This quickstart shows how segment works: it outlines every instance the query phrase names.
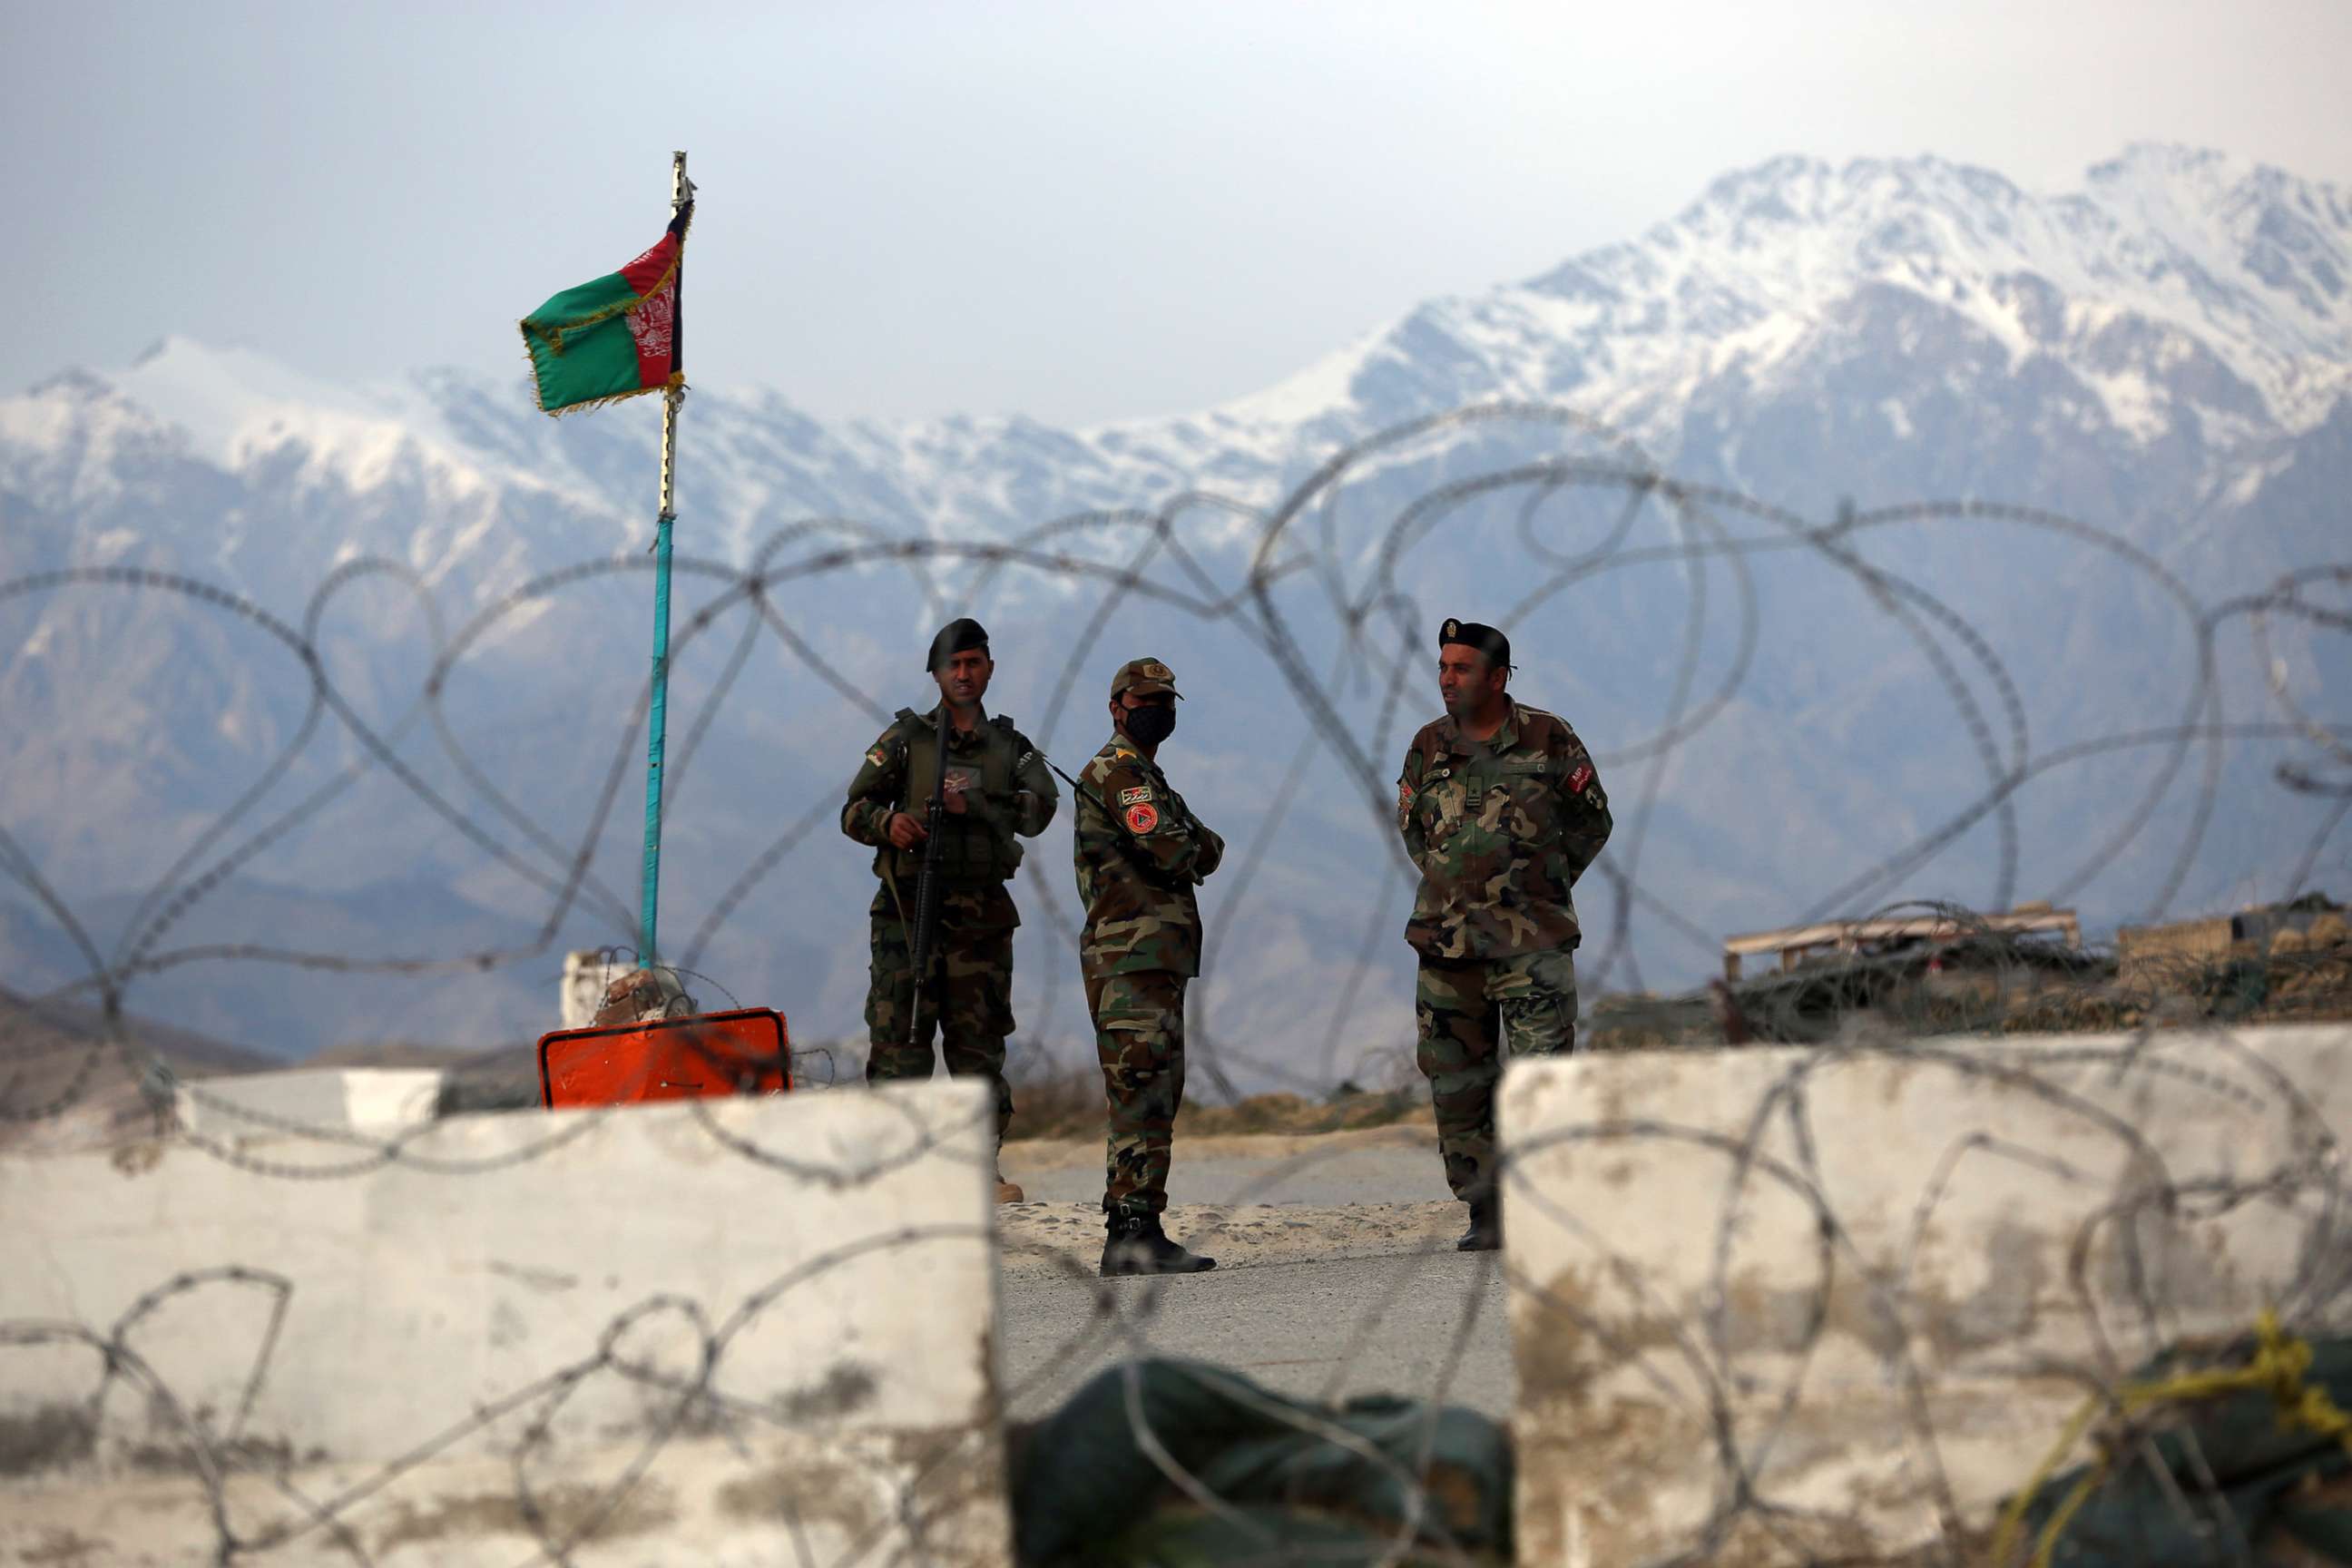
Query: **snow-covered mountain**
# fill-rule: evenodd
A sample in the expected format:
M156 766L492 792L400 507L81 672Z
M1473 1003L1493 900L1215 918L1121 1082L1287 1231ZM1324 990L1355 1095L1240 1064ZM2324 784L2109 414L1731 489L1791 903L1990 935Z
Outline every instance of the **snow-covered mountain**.
M1375 798L1405 733L1435 708L1418 667L1394 699L1379 675L1442 615L1519 616L1520 690L1570 715L1607 762L1621 826L1611 864L1642 889L1618 944L1614 885L1588 884L1587 984L1687 983L1710 962L1696 936L1898 896L2079 898L2092 921L2284 892L2296 877L2352 880L2321 800L2281 788L2272 764L2326 752L2264 731L2175 743L2159 731L2289 723L2269 684L2317 712L2352 673L2344 641L2296 614L2200 616L2297 569L2345 562L2352 446L2352 202L2339 188L2177 147L2136 147L2056 195L1942 161L1775 161L1722 178L1670 222L1523 283L1424 305L1268 391L1196 415L1060 431L1023 418L828 425L769 392L698 387L686 407L680 479L681 626L673 744L698 747L673 802L665 931L694 930L759 850L834 794L882 713L919 698L915 653L934 620L970 607L997 628L1000 705L1066 762L1094 746L1098 681L1130 649L1159 652L1201 689L1171 755L1189 795L1238 843L1265 834L1203 1005L1270 1073L1315 1077L1402 1039L1409 954L1385 931L1356 1001L1335 1003L1372 921L1402 921ZM245 596L252 616L152 586L50 585L0 596L0 824L102 951L167 868L191 879L349 768L356 783L253 847L153 947L207 951L135 983L197 1026L290 1050L388 1035L487 1041L540 1027L554 966L540 941L576 841L593 841L589 891L553 920L556 945L626 942L635 857L630 773L592 833L642 676L656 417L651 403L550 422L511 380L433 371L380 388L321 384L256 353L169 340L124 370L70 370L0 405L0 580L110 564L179 573ZM698 956L730 992L783 1001L803 1038L856 1031L864 867L822 819L740 898ZM1059 827L1034 850L1021 1009L1032 1035L1070 1037L1076 1009L1054 923L1067 900ZM1260 554L1261 515L1350 443L1448 409L1504 402L1571 410L1455 424L1370 454ZM367 979L206 954L239 945L381 957L530 951L470 979ZM16 972L61 979L86 969L66 921L20 885L0 894L0 951ZM1092 511L1034 546L1080 565L892 556L898 540L965 550ZM1873 519L1871 508L1961 497L2080 519L2089 531L2026 518ZM1090 638L1105 567L1142 551L1149 585ZM205 843L206 826L299 741L289 769L236 829ZM1990 793L2000 797L1915 866L1898 854ZM1429 489L1548 461L1556 467L1407 511ZM534 576L607 556L617 569L508 603ZM1702 510L1638 483L1645 465L1701 489ZM752 605L723 576L756 560L778 574ZM322 717L296 644L309 636L333 686ZM1852 533L1799 535L1850 499L1865 515ZM1244 593L1254 559L1278 568L1261 599ZM436 682L436 650L462 637L465 654ZM1169 508L1167 543L1130 515ZM1315 685L1269 658L1295 645Z

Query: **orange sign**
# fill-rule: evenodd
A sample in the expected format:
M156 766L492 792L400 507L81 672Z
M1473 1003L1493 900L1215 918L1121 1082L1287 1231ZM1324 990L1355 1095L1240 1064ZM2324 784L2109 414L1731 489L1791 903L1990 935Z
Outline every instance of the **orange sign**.
M791 1090L787 1026L782 1016L771 1008L755 1008L682 1018L553 1032L538 1043L542 1105L550 1109L602 1106L685 1099L782 1093Z

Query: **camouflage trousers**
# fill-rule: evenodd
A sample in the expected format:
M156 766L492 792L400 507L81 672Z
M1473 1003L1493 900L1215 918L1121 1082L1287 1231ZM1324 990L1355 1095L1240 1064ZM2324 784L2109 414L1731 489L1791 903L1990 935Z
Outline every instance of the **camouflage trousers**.
M1085 992L1095 1027L1108 1108L1105 1212L1124 1209L1159 1213L1166 1208L1174 1121L1181 1103L1184 1072L1184 1006L1187 978L1165 970L1088 975Z
M1496 1178L1494 1099L1505 1053L1525 1056L1567 1054L1573 1052L1578 1004L1571 949L1562 948L1491 960L1421 960L1416 989L1417 1064L1430 1083L1441 1152L1448 1185L1458 1199L1484 1198Z
M1011 1004L1013 930L1009 926L963 927L941 921L924 997L920 1043L909 1045L908 1030L916 987L911 946L906 926L885 900L871 912L869 988L865 1015L869 1032L867 1082L929 1079L934 1073L932 1041L936 1030L946 1068L950 1076L982 1078L992 1083L996 1107L997 1135L1000 1144L1014 1110L1004 1072L1007 1039L1015 1026Z

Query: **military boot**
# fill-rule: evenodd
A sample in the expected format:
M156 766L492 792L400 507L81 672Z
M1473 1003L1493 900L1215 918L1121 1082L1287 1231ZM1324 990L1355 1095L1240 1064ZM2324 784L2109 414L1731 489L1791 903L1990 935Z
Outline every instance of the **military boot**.
M1498 1201L1492 1195L1468 1199L1470 1226L1455 1243L1455 1249L1465 1251L1498 1250L1502 1245L1502 1231Z
M1107 1237L1098 1270L1104 1278L1201 1272L1214 1268L1215 1259L1193 1254L1164 1234L1159 1214L1121 1208L1107 1214Z
M1025 1201L1024 1190L1018 1184L1005 1178L999 1168L995 1173L996 1204L1019 1204Z

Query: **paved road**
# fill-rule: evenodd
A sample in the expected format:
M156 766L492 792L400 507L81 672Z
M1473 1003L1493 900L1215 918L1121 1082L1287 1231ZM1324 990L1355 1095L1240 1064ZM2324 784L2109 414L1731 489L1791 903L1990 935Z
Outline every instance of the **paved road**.
M1176 1204L1333 1205L1451 1202L1430 1126L1411 1123L1323 1135L1224 1135L1177 1141L1171 1174L1170 1197ZM1099 1139L1015 1142L1004 1147L1003 1173L1023 1185L1031 1201L1098 1203L1103 1182L1103 1144Z
M1400 1128L1321 1139L1217 1138L1178 1148L1171 1183L1170 1234L1222 1259L1215 1272L1170 1280L1102 1280L1093 1275L1101 1243L1099 1146L1014 1143L1005 1149L1004 1169L1033 1201L1000 1211L1004 1250L999 1363L1013 1416L1032 1419L1054 1408L1095 1373L1137 1354L1187 1356L1234 1367L1285 1393L1323 1399L1381 1392L1437 1397L1505 1415L1514 1393L1501 1272L1493 1257L1455 1254L1450 1242L1462 1226L1426 1130Z
M1048 1278L1008 1279L1003 1282L1000 1363L1012 1416L1034 1419L1057 1406L1088 1377L1131 1356L1151 1354L1195 1358L1234 1368L1284 1393L1329 1400L1374 1392L1437 1396L1500 1416L1507 1414L1513 1393L1502 1273L1492 1258L1455 1254L1441 1253L1243 1265L1166 1281Z

